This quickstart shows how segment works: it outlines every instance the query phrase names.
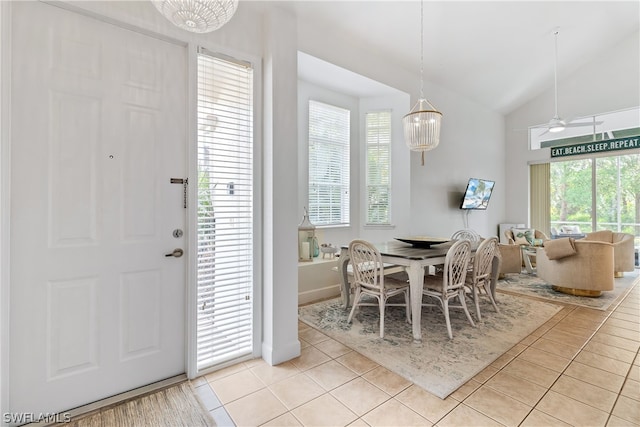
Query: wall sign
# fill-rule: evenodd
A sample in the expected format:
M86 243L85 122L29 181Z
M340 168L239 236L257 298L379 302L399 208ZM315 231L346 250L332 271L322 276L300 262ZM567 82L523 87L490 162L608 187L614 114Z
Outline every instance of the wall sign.
M640 136L636 136L634 137L619 138L609 140L595 141L584 143L566 146L551 148L551 158L587 154L591 154L611 151L615 151L640 148Z

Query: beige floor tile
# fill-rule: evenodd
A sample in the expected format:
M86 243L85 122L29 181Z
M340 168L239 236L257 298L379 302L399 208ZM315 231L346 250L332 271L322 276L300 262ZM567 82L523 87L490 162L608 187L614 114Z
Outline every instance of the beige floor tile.
M313 328L309 328L299 332L299 337L311 344L314 345L329 339L329 337L321 332Z
M301 373L277 383L269 385L269 388L283 403L290 410L310 401L325 393L324 389L305 374Z
M496 368L490 365L489 365L480 372L473 377L474 380L478 382L483 383L490 379L493 376L500 370Z
M505 425L518 425L529 413L532 409L532 407L514 399L485 385L477 390L463 402L464 404Z
M433 426L430 422L409 408L405 406L395 399L391 399L363 416L362 419L369 425L373 427L402 426Z
M379 366L377 363L355 351L351 352L337 358L336 360L343 365L355 372L356 374L361 375Z
M312 327L302 321L298 321L298 332L306 330Z
M616 326L608 325L604 325L599 331L599 332L631 340L636 342L640 341L640 333L636 330L632 330Z
M379 388L391 396L395 396L403 390L410 386L413 383L383 367L380 366L361 376L366 380Z
M548 426L559 427L571 427L571 425L564 422L547 414L536 409L534 409L520 425L520 427L544 427Z
M558 372L545 368L533 363L517 358L510 363L501 371L511 375L519 377L544 387L550 387L560 374Z
M284 414L262 425L262 426L267 427L292 427L303 426L291 413L288 412Z
M501 369L513 360L516 356L517 355L513 354L505 353L490 364L490 366L497 369Z
M568 317L578 317L599 322L603 321L607 318L608 314L606 312L599 310L583 307L577 307Z
M483 384L472 379L464 384L449 396L460 402L461 402L470 395L478 388Z
M522 353L518 358L528 361L558 372L562 372L571 361L570 359L553 354L546 351L535 348L529 348Z
M604 426L608 417L608 412L602 411L558 393L549 391L536 406L536 409L570 424L578 426Z
M547 390L547 388L533 383L522 378L511 375L505 372L499 372L486 383L486 386L490 387L527 405L533 407L541 398Z
M563 374L556 382L551 389L553 391L608 413L610 412L617 398L617 394L585 382Z
M570 314L563 322L564 324L576 326L582 328L589 330L593 332L601 325L602 321L601 319L593 319L589 316L586 316L578 314Z
M312 346L300 350L301 352L300 356L291 360L292 363L302 371L304 371L312 368L326 362L330 360L330 357L323 353L319 350Z
M631 351L622 349L615 347L610 346L606 344L598 342L590 341L584 348L583 350L598 354L604 356L608 357L628 363L632 363L637 353Z
M338 400L359 416L363 415L384 402L390 399L390 396L369 382L361 378L357 378L331 391L331 394Z
M626 363L615 359L587 351L583 351L578 354L574 360L583 364L622 376L626 376L630 368L630 363Z
M580 351L580 347L576 346L572 346L548 340L544 338L539 338L531 347L565 358L571 359Z
M332 339L328 339L328 340L315 344L315 347L332 358L336 358L346 354L352 351L351 349L344 345Z
M256 376L267 385L272 384L299 373L301 371L291 362L286 362L276 366L272 366L263 361L261 363L257 364L249 369Z
M609 427L629 427L633 425L628 421L613 415L611 415L608 422L606 426Z
M503 425L470 407L464 404L461 404L456 407L437 424L438 427L502 427Z
M263 389L234 401L226 405L225 408L237 426L257 426L269 421L287 412L287 410L277 398L267 389Z
M327 391L332 390L354 379L357 375L352 371L334 360L332 360L306 371L306 374L315 381Z
M604 326L611 326L631 330L640 333L640 323L636 322L632 322L614 318L610 318L605 322Z
M245 364L242 362L237 364L229 366L205 375L204 378L209 382L211 382L238 372L248 369Z
M221 402L226 405L228 403L266 387L264 383L249 370L245 369L241 371L210 382L209 384Z
M618 399L612 412L615 416L633 423L640 426L640 404L638 404L638 401L629 398L625 396L620 396Z
M560 323L552 330L556 331L560 331L568 333L572 335L578 336L582 338L587 339L594 333L594 328L587 328L580 326L578 321L565 321Z
M519 344L526 345L524 346L529 346L539 339L539 337L533 335L529 335L521 340Z
M640 366L638 365L632 365L628 374L628 379L630 379L636 381L640 381Z
M263 359L258 357L259 358L256 358L249 360L243 362L244 364L248 369L258 365L266 363Z
M639 406L640 404L640 382L627 378L620 394L623 395L639 402Z
M311 346L311 344L307 342L300 338L299 339L301 351L303 349Z
M369 423L368 425L362 418L358 418L353 422L346 427L369 427Z
M637 352L640 347L640 342L624 338L603 333L599 331L592 337L593 341L598 342L623 349L628 351Z
M445 399L441 399L434 395L415 385L406 389L396 396L396 399L406 406L433 423L436 423L460 403L450 396Z
M577 347L582 347L589 337L584 337L572 334L565 331L553 329L543 335L543 338L559 343Z
M293 410L292 413L300 422L303 426L328 426L332 427L341 426L345 426L355 421L358 417L339 401L329 394L325 394Z
M570 365L564 373L564 374L610 391L617 393L620 391L624 381L624 377L573 361Z
M628 314L620 312L614 312L611 317L614 318L631 322L637 322L637 315L635 314Z

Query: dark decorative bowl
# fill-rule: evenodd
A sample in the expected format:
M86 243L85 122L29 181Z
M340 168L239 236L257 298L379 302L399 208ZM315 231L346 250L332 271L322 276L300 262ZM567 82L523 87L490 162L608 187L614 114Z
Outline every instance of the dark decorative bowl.
M408 243L415 247L422 248L429 248L433 245L436 245L448 242L451 240L447 238L432 237L420 236L415 237L399 238L395 238L395 239L403 242Z

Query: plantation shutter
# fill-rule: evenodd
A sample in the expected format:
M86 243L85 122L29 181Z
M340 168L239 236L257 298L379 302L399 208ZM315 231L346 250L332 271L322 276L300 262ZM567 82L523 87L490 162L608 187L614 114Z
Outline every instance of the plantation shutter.
M198 122L197 146L198 164L198 203L197 314L197 366L200 370L253 353L253 184L253 70L250 64L224 57L199 49L198 56L197 110Z
M390 111L368 112L365 117L366 137L366 181L367 191L366 224L390 224L391 180L391 115Z
M350 205L349 195L350 175L350 111L345 109L315 101L309 101L309 219L315 225L348 225Z

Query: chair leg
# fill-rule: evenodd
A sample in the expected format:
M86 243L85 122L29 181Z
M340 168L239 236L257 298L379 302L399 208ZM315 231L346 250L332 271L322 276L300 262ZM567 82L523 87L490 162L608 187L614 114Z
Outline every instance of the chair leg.
M486 292L489 297L492 304L497 313L500 313L494 298L490 290L490 284L486 283L485 283L484 287Z
M469 311L467 307L465 298L464 293L464 288L461 288L459 292L458 293L458 297L460 301L462 307L465 313L467 318L472 326L476 326L472 319Z
M452 331L449 314L448 299L443 300L443 309L445 317L446 325L449 338L452 339Z
M479 302L480 296L480 294L478 290L478 285L477 287L474 283L473 288L473 299L475 303L476 312L478 320L481 320L481 315Z
M352 308L349 316L347 322L351 324L353 316L358 304L361 296L361 292L360 288L356 288L355 294L354 297L352 304Z
M384 338L384 319L385 311L386 299L383 297L378 297L379 304L380 318L380 338Z
M404 291L405 296L406 312L407 321L410 325L412 323L411 316L411 308L409 291L408 289Z

